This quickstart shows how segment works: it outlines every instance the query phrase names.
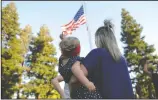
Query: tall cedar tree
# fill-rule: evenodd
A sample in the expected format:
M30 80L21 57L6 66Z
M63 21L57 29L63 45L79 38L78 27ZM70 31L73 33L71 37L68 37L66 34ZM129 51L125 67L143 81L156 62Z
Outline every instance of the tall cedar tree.
M24 51L24 55L26 55L26 54L29 50L29 45L32 35L32 29L30 25L26 25L24 29L20 32L20 37L22 40L22 46Z
M2 85L2 98L5 99L11 99L14 93L19 90L20 85L17 85L21 80L20 76L22 75L23 69L21 65L21 64L23 61L23 59L22 54L24 53L21 46L21 39L19 38L19 34L20 30L18 20L18 15L16 7L14 3L12 2L6 5L6 6L2 8L2 52L1 56L2 64L2 76L1 81Z
M150 45L145 42L144 40L145 36L141 36L142 31L143 29L141 25L137 23L135 19L131 16L129 12L124 9L122 9L122 13L121 14L122 18L121 25L122 30L121 33L121 41L125 44L124 49L124 55L126 58L128 62L128 66L130 67L130 73L134 74L135 76L132 80L133 85L135 85L136 91L139 96L139 98L152 98L152 95L154 95L154 88L152 83L151 85L151 78L146 75L143 71L143 66L145 62L145 60L149 60L150 62L150 68L154 69L152 70L156 70L156 69L155 65L158 64L156 61L158 58L158 56L153 54L155 50L154 47L154 45Z
M32 36L31 32L32 34L32 30L30 25L26 25L24 29L22 29L20 33L21 45L22 49L24 52L23 53L23 57L24 59L22 63L22 67L24 68L23 77L24 75L25 74L28 69L29 71L29 67L24 65L24 64L26 60L26 56L29 50L29 44ZM17 99L18 99L22 98L20 96L20 90L22 90L23 86L21 83L22 81L21 81L17 84L20 86L18 91L17 94ZM22 80L22 75L18 77L21 79Z
M44 25L40 28L40 32L39 32L37 37L34 37L32 41L31 40L30 50L32 53L30 57L30 63L31 61L30 70L28 73L28 76L32 78L31 80L26 87L29 87L24 89L26 90L24 91L29 91L33 94L34 94L36 99L43 98L60 98L60 96L54 89L52 84L51 83L51 79L55 77L56 77L57 73L55 70L55 66L57 65L57 58L55 57L56 53L55 47L54 47L52 43L53 39L51 37L49 33L49 29ZM28 90L29 89L31 90Z

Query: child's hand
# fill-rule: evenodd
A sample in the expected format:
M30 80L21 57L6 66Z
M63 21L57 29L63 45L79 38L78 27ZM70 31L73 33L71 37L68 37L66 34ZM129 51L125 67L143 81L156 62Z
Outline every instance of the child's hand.
M95 85L91 82L90 82L85 86L87 87L89 91L95 91L96 89Z

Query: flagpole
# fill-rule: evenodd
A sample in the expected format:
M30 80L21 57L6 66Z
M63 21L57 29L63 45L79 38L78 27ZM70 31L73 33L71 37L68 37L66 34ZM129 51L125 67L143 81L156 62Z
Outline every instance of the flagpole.
M92 49L92 46L91 35L88 24L87 16L86 15L87 15L86 10L86 2L84 0L83 5L84 10L86 19L86 26L88 34L89 39L90 49Z

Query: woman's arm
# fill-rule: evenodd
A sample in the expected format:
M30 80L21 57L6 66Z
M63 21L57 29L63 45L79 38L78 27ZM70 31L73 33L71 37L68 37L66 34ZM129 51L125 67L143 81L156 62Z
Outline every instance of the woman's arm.
M144 65L144 72L148 74L150 76L152 76L152 74L149 70L148 72L148 61L146 61L146 63Z
M53 79L52 80L52 84L53 84L55 89L58 91L62 98L64 98L64 92L59 83L60 82L64 80L62 76L60 76L62 75L58 76Z
M81 65L79 61L77 61L73 64L72 69L71 69L73 74L84 85L91 91L95 90L95 87L93 83L89 81L86 76L87 76L87 72L86 69L84 68L83 64L82 67L81 67ZM81 69L81 68L83 68ZM82 70L83 69L83 71ZM83 72L83 71L85 71ZM85 72L85 74L84 73Z

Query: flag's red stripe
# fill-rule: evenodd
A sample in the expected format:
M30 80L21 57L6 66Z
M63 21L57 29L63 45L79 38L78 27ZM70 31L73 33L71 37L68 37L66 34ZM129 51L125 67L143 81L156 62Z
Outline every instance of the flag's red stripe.
M76 30L79 26L85 24L86 23L86 19L84 15L82 15L78 20L77 22L73 22L75 21L73 20L67 24L61 27L65 30L63 30L63 34L68 35L68 34L72 34L72 31Z
M61 27L64 28L66 28L64 29L71 27L74 23L74 21L72 21L68 24Z
M69 22L69 23L63 26L67 27L72 24L73 20Z

